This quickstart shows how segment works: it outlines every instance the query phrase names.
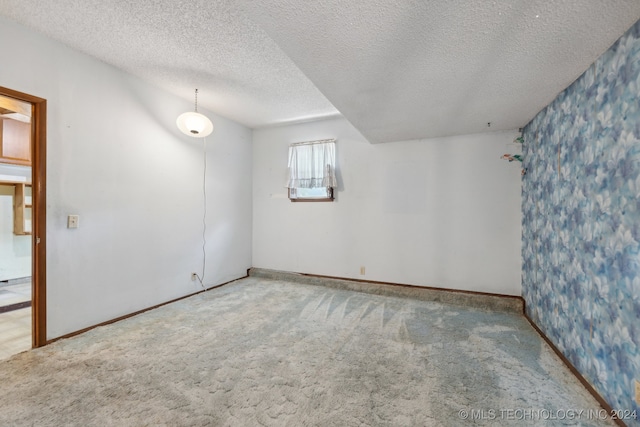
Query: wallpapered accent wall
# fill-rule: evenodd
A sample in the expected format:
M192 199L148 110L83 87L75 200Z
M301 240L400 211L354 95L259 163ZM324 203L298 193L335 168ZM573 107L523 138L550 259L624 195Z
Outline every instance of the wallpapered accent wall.
M640 381L640 42L640 20L578 79L532 120L524 129L523 166L528 172L523 178L523 294L529 316L614 409L637 410L640 419L640 408L634 401L634 380ZM640 421L626 420L627 425L640 425Z

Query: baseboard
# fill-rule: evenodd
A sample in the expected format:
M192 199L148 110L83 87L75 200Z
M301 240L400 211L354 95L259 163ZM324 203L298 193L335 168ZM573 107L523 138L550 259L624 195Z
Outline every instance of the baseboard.
M420 286L396 283L372 281L282 271L259 268L251 268L248 272L249 276L278 280L285 280L308 284L381 295L412 298L427 301L431 301L495 311L503 311L524 314L524 299L519 296L506 295L460 290Z
M70 338L81 334L101 326L105 326L146 312L199 294L213 290L248 277L248 275L246 275L230 281L204 289L194 293L159 304L109 320L87 327L77 331L73 332L48 340L45 345L53 343L60 340Z
M570 361L555 345L537 325L533 321L525 311L524 315L529 323L550 347L589 392L609 415L614 413L613 409L606 401L581 374ZM626 424L622 420L615 418L614 420L618 426L626 427Z
M31 301L23 301L25 302L21 302L4 306L0 306L0 314L5 313L11 312L16 310L23 309L29 307L31 307Z

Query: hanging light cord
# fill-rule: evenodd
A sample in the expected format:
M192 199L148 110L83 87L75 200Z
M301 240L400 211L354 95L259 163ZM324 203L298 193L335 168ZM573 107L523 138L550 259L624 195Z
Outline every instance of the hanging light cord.
M202 276L204 281L205 268L206 266L206 229L207 203L206 180L207 165L206 146L206 136L203 140L203 202L204 206L203 213L203 244L202 248L203 254L203 263ZM197 96L196 98L196 109L197 107ZM204 284L202 283L203 288L205 288ZM197 95L197 89L196 92Z
M198 93L198 89L195 89L195 107L194 105L195 110L193 111L197 112L197 101Z
M203 216L202 223L203 221L202 243L203 263L201 276L196 275L197 278L203 289L206 290L204 283L204 278L206 266L206 227L207 205L206 180L207 165L206 150L206 136L203 140L203 182L202 184L204 209L203 210ZM196 109L197 107L197 96L196 98ZM196 93L197 95L197 88Z

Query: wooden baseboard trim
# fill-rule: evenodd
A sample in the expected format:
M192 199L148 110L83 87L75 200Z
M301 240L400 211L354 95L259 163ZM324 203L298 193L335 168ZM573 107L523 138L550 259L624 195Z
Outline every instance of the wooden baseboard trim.
M125 315L87 327L77 331L73 332L51 339L46 342L47 345L63 339L70 338L84 333L97 327L109 325L146 312L199 294L213 290L248 277L248 275L220 284L210 287L188 295L178 298L150 307Z
M22 302L0 307L0 314L5 313L29 307L32 305L31 301L24 301L26 302Z
M569 360L555 345L537 325L532 320L525 311L524 316L530 324L562 361L589 392L598 402L607 413L611 415L615 413L612 408L606 401L581 374ZM627 427L623 421L617 418L613 418L617 425L623 427Z

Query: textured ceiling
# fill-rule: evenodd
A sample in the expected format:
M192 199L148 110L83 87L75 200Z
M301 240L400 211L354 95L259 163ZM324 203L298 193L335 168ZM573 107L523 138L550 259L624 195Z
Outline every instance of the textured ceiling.
M339 114L332 105L268 36L253 22L236 11L230 1L220 0L15 0L0 0L0 15L39 31L74 48L140 77L188 100L193 100L195 87L199 89L198 101L200 106L251 127Z
M372 142L382 142L480 132L491 122L491 130L513 129L523 126L575 79L640 17L640 0L572 0L560 1L538 0L456 0L436 1L414 0L319 0L304 2L297 0L271 0L256 8L255 2L245 1L245 13L261 26L348 120Z
M457 0L437 1L415 0L267 0L138 0L0 0L0 14L151 82L186 99L193 99L193 88L200 88L199 105L253 128L338 115L338 110L373 143L516 128L524 125L582 72L640 17L640 0Z

